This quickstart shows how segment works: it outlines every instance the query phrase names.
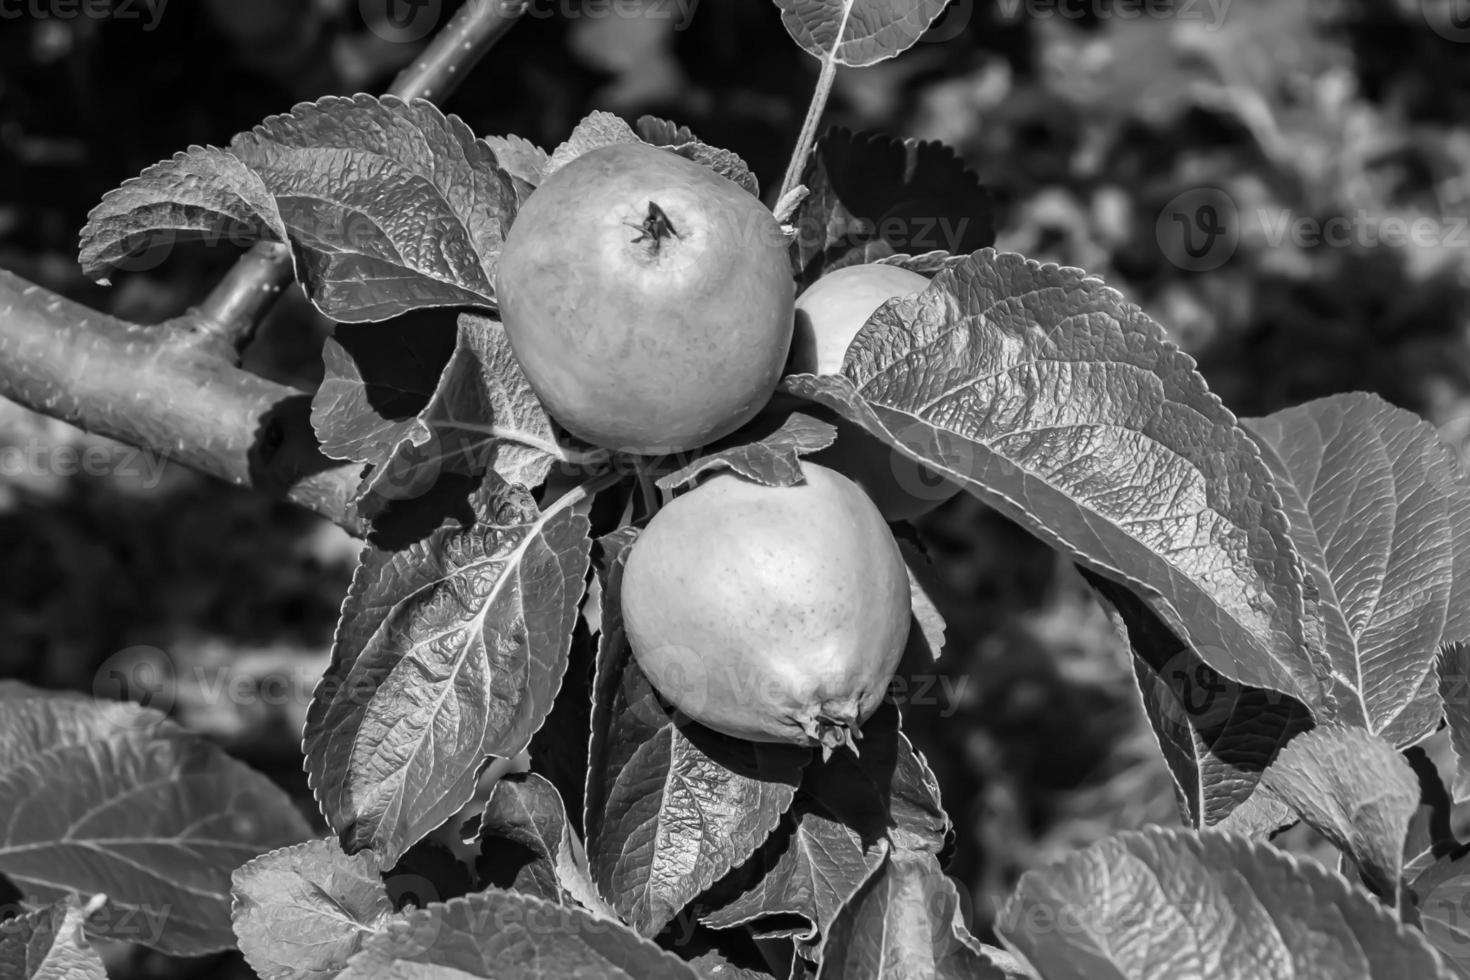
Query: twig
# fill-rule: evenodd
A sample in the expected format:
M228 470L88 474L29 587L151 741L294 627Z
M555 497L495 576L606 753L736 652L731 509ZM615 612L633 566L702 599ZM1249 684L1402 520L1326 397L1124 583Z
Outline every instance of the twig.
M446 99L491 47L512 27L526 9L526 0L467 0L410 67L401 72L387 93L409 101L417 98ZM289 248L276 242L257 242L190 315L196 333L233 351L236 359L252 341L259 325L284 287L292 281L293 271Z
M289 246L277 242L259 241L247 251L188 318L199 336L220 345L236 361L253 338L260 323L282 291L293 281L293 268Z
M785 201L800 183L807 160L815 144L817 130L823 115L835 81L838 65L834 55L823 58L821 73L801 131L777 198L777 203Z
M407 100L419 98L442 101L458 87L465 75L516 22L527 9L528 0L467 0L449 24L442 29L414 64L400 73L387 93Z

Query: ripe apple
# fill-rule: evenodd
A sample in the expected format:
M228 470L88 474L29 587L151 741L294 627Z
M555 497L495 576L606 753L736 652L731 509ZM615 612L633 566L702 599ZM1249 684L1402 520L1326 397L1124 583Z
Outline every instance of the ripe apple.
M879 705L902 655L910 624L910 584L897 544L872 502L854 482L820 465L803 463L804 484L774 488L728 473L713 477L659 511L633 545L622 580L621 607L633 654L655 688L680 711L711 729L742 739L834 748L846 743Z
M554 418L575 436L610 449L644 454L677 452L704 445L740 427L766 404L781 374L791 341L794 292L786 240L772 213L739 185L677 154L645 144L621 144L588 152L561 168L532 193L512 225L499 260L495 289L510 343L531 385Z
M845 354L858 332L883 304L894 298L921 292L930 286L928 278L895 265L871 264L845 267L820 278L797 299L790 368L794 373L840 374ZM860 427L833 416L823 416L838 427L838 437L833 446L811 458L846 475L865 489L888 522L911 520L930 511L959 492L959 487L894 449Z

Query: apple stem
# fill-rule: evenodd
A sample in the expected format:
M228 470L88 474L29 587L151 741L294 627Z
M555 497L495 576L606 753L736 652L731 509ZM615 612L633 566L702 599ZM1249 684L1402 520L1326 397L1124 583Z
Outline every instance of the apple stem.
M784 200L800 184L807 160L815 144L817 128L823 115L835 81L838 64L834 56L830 55L823 59L821 73L801 131L777 198L778 202Z

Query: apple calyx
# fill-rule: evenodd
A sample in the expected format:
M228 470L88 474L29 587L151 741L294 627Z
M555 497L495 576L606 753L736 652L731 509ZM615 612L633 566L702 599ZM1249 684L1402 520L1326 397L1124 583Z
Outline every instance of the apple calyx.
M655 202L649 201L647 216L640 225L632 226L639 230L639 236L633 239L634 244L650 242L649 249L654 255L658 254L664 243L670 238L678 238L682 237L664 210Z
M857 742L863 737L858 725L857 699L851 699L843 702L830 701L823 704L819 710L809 717L798 720L806 735L821 745L823 762L827 761L835 751L843 747L850 749L854 756L861 756Z

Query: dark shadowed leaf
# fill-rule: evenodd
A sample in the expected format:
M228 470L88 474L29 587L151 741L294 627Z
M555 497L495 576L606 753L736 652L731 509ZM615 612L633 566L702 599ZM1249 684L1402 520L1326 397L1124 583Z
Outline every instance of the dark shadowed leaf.
M533 488L543 482L560 452L550 419L516 361L502 325L494 319L467 313L460 316L456 346L427 403L407 428L387 459L364 484L364 493L386 495L387 500L398 499L405 488L398 478L407 475L410 489L445 472L477 476L491 469L507 482ZM372 515L383 508L379 502L362 505L363 512Z
M698 141L693 132L686 126L674 123L668 120L645 114L636 121L636 134L645 142L659 146L674 146Z
M726 469L768 486L790 487L803 481L799 457L825 449L836 440L836 428L802 413L793 413L784 419L779 428L753 441L723 448L717 443L710 452L684 467L659 479L656 484L661 488L672 490L689 484L710 471ZM744 439L750 438L750 430L742 430Z
M1262 774L1290 739L1312 725L1308 711L1294 698L1231 681L1203 661L1154 616L1136 596L1121 587L1084 571L1121 638L1133 647L1133 667L1145 710L1177 788L1183 818L1194 828L1215 827L1249 835L1265 834L1296 820L1289 809L1274 797L1256 792Z
M332 458L381 465L419 426L418 416L428 404L455 349L457 330L452 313L437 310L412 312L388 322L338 326L323 347L324 376L312 401L312 423L324 453Z
M484 137L484 141L492 150L500 166L511 178L515 187L518 205L523 203L530 194L542 181L549 156L547 152L529 141L516 135Z
M440 835L434 835L419 841L410 847L394 865L383 872L382 881L395 909L402 910L409 907L424 907L432 902L440 902L463 896L480 889L473 870Z
M1414 896L1424 934L1460 977L1470 977L1470 856L1462 854L1456 856L1446 856L1428 867L1414 879L1409 887Z
M934 855L893 851L843 909L821 947L819 980L1021 980L1022 976L996 960L970 935L961 919L959 897L954 885L942 872Z
M878 261L896 261L898 252L913 256L914 270L932 276L944 266L949 253L968 255L995 242L993 199L953 150L937 142L900 141L883 134L833 129L823 136L807 166L803 180L810 192L795 215L798 234L792 253L799 281L810 284L827 271L846 265Z
M736 965L717 952L710 952L689 961L689 965L702 980L773 980L770 973L742 967Z
M810 797L801 797L784 819L781 827L748 865L735 871L744 885L731 901L704 915L700 921L719 930L749 925L760 934L785 932L810 940L826 934L840 909L880 864L890 848L886 838L864 839L862 834L826 812ZM806 929L778 928L764 923L799 915L807 924Z
M1414 744L1437 729L1442 714L1434 659L1441 643L1470 639L1470 488L1458 462L1427 422L1368 393L1340 394L1242 423L1259 444L1281 494L1293 539L1320 591L1327 654L1331 657L1339 722L1363 727L1400 747Z
M16 683L0 683L0 797L7 815L0 823L0 870L30 898L52 902L73 893L108 896L106 905L87 921L89 931L185 956L230 948L235 942L230 926L230 873L262 851L304 839L310 830L287 796L264 776L230 758L212 744L179 728L158 712L128 704L95 701L77 695L40 692Z
M0 921L0 976L10 980L106 980L106 972L102 961L86 941L83 931L85 913L74 896L43 908Z
M915 44L943 11L950 0L775 0L782 12L782 20L791 36L802 48L819 59L831 57L840 64L856 67L864 67L894 57Z
M543 170L543 179L550 176L576 158L591 151L615 145L642 142L638 135L620 116L604 111L594 111L582 120L575 128L569 138L554 151Z
M274 197L295 250L298 279L321 312L340 322L380 321L414 308L446 306L494 306L494 269L518 199L510 176L500 169L491 146L476 139L462 121L421 100L410 103L360 94L350 98L328 97L270 118L232 141L229 150L258 174Z
M899 545L909 573L913 617L922 634L923 648L931 660L937 660L943 652L945 643L946 623L933 598L940 586L936 570L928 556L913 542L900 539Z
M1456 759L1456 769L1451 788L1453 798L1458 801L1470 797L1470 645L1461 641L1446 644L1440 649L1437 667L1441 700L1452 746Z
M863 726L859 757L848 751L836 752L826 761L814 760L803 776L802 791L817 801L824 809L869 840L886 835L899 849L940 854L945 845L952 826L941 802L938 781L924 759L899 728L899 710L887 700Z
M309 709L304 739L307 774L326 818L350 852L371 846L390 865L418 839L458 811L472 796L478 770L489 754L509 759L521 751L544 720L561 685L590 551L587 519L569 508L554 507L543 515L523 498L513 513L501 513L501 523L443 527L399 553L369 547L354 577L334 643L333 660Z
M1292 808L1299 816L1354 859L1367 884L1396 908L1408 825L1416 810L1420 795L1418 778L1392 744L1359 728L1324 726L1294 737L1262 777L1262 786Z
M1311 860L1296 858L1270 845L1220 833L1153 829L1111 837L1050 867L1025 874L996 924L1000 934L1023 954L1046 980L1175 980L1188 975L1230 980L1291 977L1303 980L1393 980L1449 977L1420 933L1405 926L1367 892Z
M574 833L581 839L590 731L592 673L595 665L596 643L583 621L575 630L566 673L552 712L529 746L532 769L554 784L564 801L566 814Z
M1161 327L1094 277L986 249L939 277L923 293L889 302L857 333L838 377L795 375L784 382L790 392L820 401L962 487L1096 574L1143 591L1148 608L1216 670L1241 683L1292 694L1314 711L1332 716L1324 679L1328 666L1309 617L1303 565L1293 546L1271 477L1254 444L1206 386L1189 358L1165 340Z
M153 247L168 247L179 241L202 240L246 246L257 240L287 241L287 230L275 201L260 177L231 153L216 148L195 146L147 169L107 194L89 216L81 235L79 260L85 276L100 280L134 254Z
M517 845L533 857L519 868L506 886L543 898L563 903L574 901L595 913L615 918L592 885L581 843L570 826L561 796L551 783L534 772L502 776L492 791L480 819L480 838L483 855L494 854L494 841L505 841ZM498 870L486 867L493 875Z
M371 851L347 856L333 840L316 840L262 855L233 872L233 924L242 954L262 980L329 980L343 969L368 936L381 929L396 911L380 876L381 867Z
M629 653L620 615L620 580L632 534L603 539L609 572L597 667L585 820L589 861L598 890L637 931L648 936L656 935L688 902L753 853L765 841L790 806L810 750L750 743L724 737L689 723L677 724Z
M687 964L617 923L597 917L575 907L546 902L524 894L494 889L407 912L384 932L371 938L339 980L559 980L577 977L640 980L696 980L697 976Z
M1407 750L1403 755L1420 784L1418 804L1409 822L1402 855L1403 880L1412 881L1429 867L1442 859L1456 854L1461 846L1455 835L1452 798L1435 760L1419 746Z

